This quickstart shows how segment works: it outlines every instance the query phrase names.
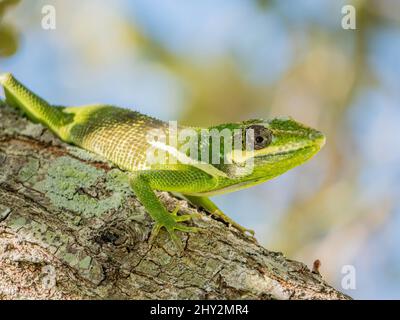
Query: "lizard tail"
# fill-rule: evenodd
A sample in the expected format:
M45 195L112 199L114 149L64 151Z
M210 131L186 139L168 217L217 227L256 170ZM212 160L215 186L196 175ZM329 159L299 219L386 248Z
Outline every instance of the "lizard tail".
M9 72L5 74L0 74L0 83L3 87L7 103L14 107L22 110L32 121L41 123L48 127L55 132L65 123L66 116L63 112L61 108L52 106L47 102L32 92L13 77Z

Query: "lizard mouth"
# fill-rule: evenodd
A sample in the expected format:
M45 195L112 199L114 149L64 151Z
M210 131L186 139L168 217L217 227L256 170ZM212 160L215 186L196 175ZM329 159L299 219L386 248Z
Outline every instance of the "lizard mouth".
M314 146L310 145L306 146L300 147L293 149L281 151L274 153L266 154L262 156L256 158L257 160L255 161L266 162L271 162L288 160L300 154L305 155L311 155L317 152L317 151Z
M298 135L298 141L284 142L282 143L272 144L262 149L256 150L235 150L227 154L227 159L239 165L241 165L249 161L265 160L276 157L289 157L295 154L316 153L325 145L325 136L320 131L312 130L306 134Z
M262 162L267 162L283 160L288 160L297 156L306 159L310 158L314 155L324 146L325 142L325 138L322 134L321 137L310 141L306 143L300 144L294 147L279 149L274 152L268 153L255 158Z
M255 152L255 154L250 154L246 156L233 158L233 162L237 164L242 164L249 160L253 159L258 162L270 161L277 158L282 160L293 157L298 154L302 154L304 155L309 154L313 154L319 151L321 147L321 144L307 143L299 143L295 146L280 147L270 148L269 152L258 152L260 153Z
M293 149L282 151L275 153L267 155L265 156L271 156L271 157L275 156L279 156L290 155L294 153L296 153L300 151L306 151L308 149L312 148L312 146L304 146L302 147L301 147Z
M325 136L321 133L317 131L310 135L310 140L300 142L285 147L279 146L275 147L275 149L270 152L265 153L264 156L270 157L277 156L282 156L306 152L310 150L315 150L317 153L325 144L326 140Z

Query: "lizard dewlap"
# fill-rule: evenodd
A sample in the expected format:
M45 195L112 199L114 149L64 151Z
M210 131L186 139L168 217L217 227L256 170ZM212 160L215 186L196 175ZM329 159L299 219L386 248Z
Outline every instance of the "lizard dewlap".
M170 214L155 195L154 189L179 193L195 205L200 206L229 224L244 232L249 230L239 225L227 216L206 197L240 190L267 181L306 161L316 154L325 143L325 136L320 132L297 122L290 118L259 119L223 124L207 128L197 128L177 126L172 130L170 124L134 111L110 105L92 105L77 107L67 107L53 106L26 88L10 74L0 75L0 82L3 87L8 104L23 111L32 121L41 123L47 127L64 141L103 156L125 171L129 175L133 191L155 222L151 240L155 237L161 228L166 229L178 248L182 248L182 243L174 231L195 232L199 229L185 225L183 222L192 219L193 215L178 215L178 207ZM171 135L169 139L149 139L149 133L157 131ZM151 149L156 156L163 155L165 161L148 162ZM204 134L215 133L219 140L215 144L211 136L204 140ZM172 131L176 131L177 139L171 139ZM196 141L195 146L188 144L188 140ZM199 155L203 155L206 150L206 156L199 159ZM190 139L179 139L182 135Z

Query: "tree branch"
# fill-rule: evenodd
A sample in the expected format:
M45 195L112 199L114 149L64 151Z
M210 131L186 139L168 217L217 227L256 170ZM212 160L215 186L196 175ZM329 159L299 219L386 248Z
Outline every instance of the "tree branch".
M180 234L186 249L180 256L163 231L151 247L147 241L152 225L150 218L130 190L124 173L98 157L75 147L64 144L46 129L23 118L15 111L3 104L0 108L0 298L7 299L25 298L80 299L84 298L153 299L347 299L350 298L329 286L316 273L312 273L304 264L287 259L280 253L268 251L252 240L202 212L202 218L192 223L204 230L197 234ZM179 201L183 211L194 213L196 209L166 193L159 193L163 201L171 211Z

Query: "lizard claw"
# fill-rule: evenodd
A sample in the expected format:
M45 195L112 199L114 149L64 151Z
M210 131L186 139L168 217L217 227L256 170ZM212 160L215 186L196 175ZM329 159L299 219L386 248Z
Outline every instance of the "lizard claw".
M195 214L177 215L180 208L178 205L171 214L166 216L168 218L157 221L154 226L150 236L149 243L152 244L154 240L163 226L169 234L175 245L181 253L183 249L182 241L177 235L175 231L177 230L185 232L199 232L200 228L187 226L178 222L187 221L193 218L197 218L201 216L200 214Z
M243 231L249 233L253 238L255 235L255 231L251 229L246 229Z
M229 222L229 226L232 227L233 227L240 231L244 234L248 233L249 235L250 233L250 236L254 237L255 233L255 231L251 229L248 229L240 225L235 223L234 225L230 223Z
M240 231L244 234L249 233L253 238L255 234L255 231L251 229L248 229L242 226L234 221L222 212L222 211L218 209L214 211L211 214L219 218L228 224L228 225L233 227Z

